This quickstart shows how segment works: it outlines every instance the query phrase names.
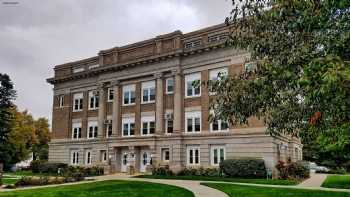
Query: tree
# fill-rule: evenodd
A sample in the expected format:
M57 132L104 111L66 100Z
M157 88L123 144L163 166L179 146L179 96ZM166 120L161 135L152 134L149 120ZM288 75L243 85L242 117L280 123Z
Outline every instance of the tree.
M50 140L49 126L48 119L44 118L40 118L34 122L35 134L37 137L37 142L33 145L32 149L34 160L40 159L41 160L47 160L48 158L48 143Z
M10 157L11 153L12 147L7 144L8 137L8 133L9 133L11 128L11 124L13 117L11 112L11 108L13 107L12 101L15 99L16 93L14 89L13 90L13 85L8 75L0 73L0 181L1 179L3 163ZM11 151L6 151L9 150Z
M239 2L233 1L233 9L226 22L232 28L232 33L227 44L235 48L247 50L251 56L250 61L255 63L255 69L247 70L238 76L231 77L213 83L211 88L221 97L212 98L210 106L214 109L216 118L227 120L232 124L247 124L249 117L254 116L263 119L267 127L267 131L272 135L287 135L300 136L305 144L312 144L319 149L311 154L317 157L326 152L332 159L336 159L338 167L350 159L349 147L350 143L350 61L350 0L307 0L303 1L293 0L240 0Z

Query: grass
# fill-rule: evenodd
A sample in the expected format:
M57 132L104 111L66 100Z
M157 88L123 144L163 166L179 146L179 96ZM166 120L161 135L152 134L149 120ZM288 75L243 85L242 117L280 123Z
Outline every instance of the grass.
M337 197L350 197L350 192L346 193L347 192L334 192L330 191L310 190L301 189L279 188L263 187L251 186L247 186L230 184L208 183L202 183L202 184L222 191L228 195L232 197L288 197L330 197L328 196Z
M185 189L173 186L161 184L141 182L137 181L102 181L100 182L88 183L76 185L53 187L50 188L34 189L18 191L4 192L0 192L0 197L43 197L41 196L50 197L107 197L111 196L116 197L139 197L143 196L162 197L194 197L193 193Z
M350 176L346 175L328 175L325 181L323 182L322 187L333 188L350 189Z
M12 179L8 178L4 178L3 177L2 182L4 185L15 184L18 180L19 179L11 178Z
M15 172L5 172L4 175L7 176L47 176L50 174L42 173L32 173L32 171L17 171Z
M294 185L298 184L298 182L294 180L288 180L268 179L270 180L264 179L244 179L234 178L218 177L198 176L166 176L148 175L139 175L141 176L136 176L136 178L141 178L160 179L167 179L186 180L192 180L211 181L218 181L229 182L248 183L260 184L277 185Z

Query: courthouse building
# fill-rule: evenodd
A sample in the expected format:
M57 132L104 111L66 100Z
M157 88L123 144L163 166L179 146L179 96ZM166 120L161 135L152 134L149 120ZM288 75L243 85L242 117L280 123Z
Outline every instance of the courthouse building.
M183 34L180 30L128 45L99 51L97 56L56 66L54 77L46 80L54 86L52 129L52 139L49 145L49 161L67 163L71 165L103 165L108 173L127 172L129 166L134 167L137 172L146 172L151 165L159 166L168 165L172 170L177 171L185 167L217 167L222 160L231 158L250 157L264 159L267 167L273 169L279 160L298 160L302 158L302 146L298 138L286 137L272 137L266 133L266 128L261 120L251 117L248 125L233 126L224 121L218 120L209 123L209 97L214 95L204 86L194 86L194 81L218 80L218 74L237 75L244 71L250 55L245 52L228 47L224 44L230 28L222 24Z

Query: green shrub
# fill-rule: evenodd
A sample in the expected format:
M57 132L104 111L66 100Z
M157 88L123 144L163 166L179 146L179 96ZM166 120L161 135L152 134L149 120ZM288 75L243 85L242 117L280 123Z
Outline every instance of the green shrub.
M170 170L168 166L166 166L164 167L153 168L152 173L152 175L167 176L171 176L175 174Z
M6 189L15 189L18 187L14 184L8 184L10 185L6 185L5 188Z
M287 163L287 164L282 161L278 161L280 162L276 165L276 168L279 172L279 178L282 179L304 179L309 178L310 174L310 169L307 167L301 162L295 162Z
M243 159L229 159L225 160L220 163L220 169L222 173L226 176L230 177L247 178L264 178L266 175L266 168L264 162L265 161L261 159L247 158L246 159L242 158Z
M18 186L34 186L45 185L49 184L49 178L47 177L33 177L25 176L23 177L17 181L15 185Z
M216 168L205 168L199 167L201 168L185 168L178 172L177 175L180 176L206 176L215 177L220 176L220 170Z
M35 160L31 162L31 168L33 173L45 173L54 174L58 174L59 169L62 169L67 168L68 165L64 163L60 163L48 162L39 160Z

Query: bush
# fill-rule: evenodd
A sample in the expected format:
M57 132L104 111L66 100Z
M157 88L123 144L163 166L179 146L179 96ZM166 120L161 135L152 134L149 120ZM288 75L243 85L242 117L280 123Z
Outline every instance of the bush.
M14 184L8 184L10 185L6 185L5 188L6 189L15 189L18 187Z
M185 168L177 173L178 176L206 176L215 177L220 176L220 170L216 168L205 168L199 167L201 168Z
M245 159L229 159L225 160L220 163L220 171L226 176L230 177L247 178L264 178L266 175L266 168L264 162L264 160L260 159L249 158Z
M297 180L309 178L310 174L310 169L300 162L295 162L287 163L287 164L280 160L276 166L276 168L279 172L279 178L282 179L299 179Z
M175 174L170 170L168 166L165 167L163 167L153 168L152 173L152 175L167 176L171 176Z
M35 160L31 162L31 168L33 173L41 173L58 174L58 169L63 169L67 168L68 165L64 163L60 163L48 162L39 160Z
M18 186L27 186L29 185L34 186L45 185L49 184L49 178L47 177L32 177L26 176L28 177L23 177L19 180L17 181L15 185Z

